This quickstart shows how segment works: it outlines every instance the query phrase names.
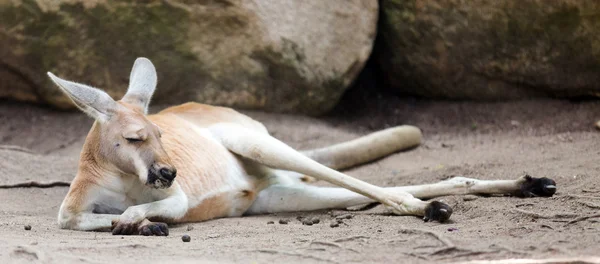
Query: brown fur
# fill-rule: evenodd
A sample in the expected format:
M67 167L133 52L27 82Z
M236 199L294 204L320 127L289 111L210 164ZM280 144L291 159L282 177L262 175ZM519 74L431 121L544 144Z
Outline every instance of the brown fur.
M200 196L218 191L223 186L229 184L225 178L226 172L229 168L227 162L222 162L218 159L235 159L233 154L220 144L203 137L192 131L192 126L205 127L218 122L239 122L249 127L260 130L264 129L263 125L229 108L218 107L194 103L187 103L166 109L157 114L148 116L148 118L163 130L163 145L172 163L178 170L177 182L188 196ZM228 216L235 208L231 208L233 199L240 199L247 200L248 207L254 199L254 192L244 189L216 194L190 210L182 219L174 219L175 222L184 222L201 221ZM235 195L246 190L246 195ZM254 184L246 187L254 188ZM252 179L247 179L252 183Z
M242 114L230 108L201 104L193 102L189 102L176 106L170 107L158 113L158 115L174 114L195 124L201 127L207 127L214 124L226 122L235 123L243 126L247 128L266 132L267 130L262 124L245 115Z

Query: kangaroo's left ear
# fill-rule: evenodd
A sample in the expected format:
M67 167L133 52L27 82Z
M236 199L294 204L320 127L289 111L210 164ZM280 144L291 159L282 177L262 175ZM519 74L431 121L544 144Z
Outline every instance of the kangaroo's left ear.
M122 99L125 102L140 107L145 114L147 113L150 100L155 90L157 83L157 76L155 68L151 61L146 58L137 58L134 64L130 76L130 81L128 91Z

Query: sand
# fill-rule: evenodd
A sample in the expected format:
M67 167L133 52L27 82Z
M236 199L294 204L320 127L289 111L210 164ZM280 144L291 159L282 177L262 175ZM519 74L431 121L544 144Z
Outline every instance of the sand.
M67 191L67 187L0 189L0 263L152 263L434 263L513 258L543 258L589 256L600 256L600 217L569 223L573 219L598 213L600 206L599 170L600 134L593 125L600 116L600 102L541 100L500 103L442 102L387 98L375 98L367 105L355 102L345 103L333 115L317 118L243 111L265 124L274 136L299 149L314 148L354 138L372 131L395 125L408 124L419 126L424 132L424 144L416 149L399 153L364 166L349 170L348 174L377 185L390 186L431 183L457 175L482 179L512 179L528 174L537 177L547 176L557 181L558 191L555 197L522 199L513 197L450 196L438 198L454 207L454 213L449 223L424 222L418 217L386 215L380 206L367 211L349 212L340 210L268 215L214 220L201 223L171 226L169 237L114 236L108 233L59 230L56 223L58 207ZM79 152L92 121L82 114L52 110L37 106L0 102L0 145L14 147L0 147L0 185L29 180L70 180L76 171ZM297 220L298 216L320 218L320 223L308 227ZM330 224L338 216L348 213L354 216L333 229ZM185 234L191 235L191 242L185 244L180 237ZM289 219L289 225L278 224L279 219ZM32 230L25 230L24 225L31 225Z

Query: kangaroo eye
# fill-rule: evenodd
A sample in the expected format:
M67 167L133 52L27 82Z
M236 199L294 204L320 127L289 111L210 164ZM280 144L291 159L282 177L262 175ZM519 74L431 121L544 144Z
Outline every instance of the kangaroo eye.
M162 136L162 130L160 129L161 128L155 125L156 126L159 138L163 137Z
M126 138L126 139L129 143L133 143L142 142L143 140L139 138Z

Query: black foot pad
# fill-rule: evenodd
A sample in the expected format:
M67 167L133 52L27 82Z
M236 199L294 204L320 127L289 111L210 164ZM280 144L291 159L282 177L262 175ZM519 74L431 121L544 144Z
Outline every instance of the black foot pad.
M556 184L554 180L544 177L540 178L536 178L529 175L526 175L519 191L514 195L521 197L551 197L555 194L556 190Z
M432 221L436 221L443 222L447 221L450 217L453 211L452 208L448 205L444 203L437 201L432 201L425 209L425 214L423 219L425 222Z
M141 227L139 231L141 235L146 236L168 236L169 232L167 224L158 222L154 222L147 225Z
M133 235L156 236L168 236L169 232L167 224L158 222L152 222L146 223L140 225L140 223L126 223L114 222L112 226L112 235Z

